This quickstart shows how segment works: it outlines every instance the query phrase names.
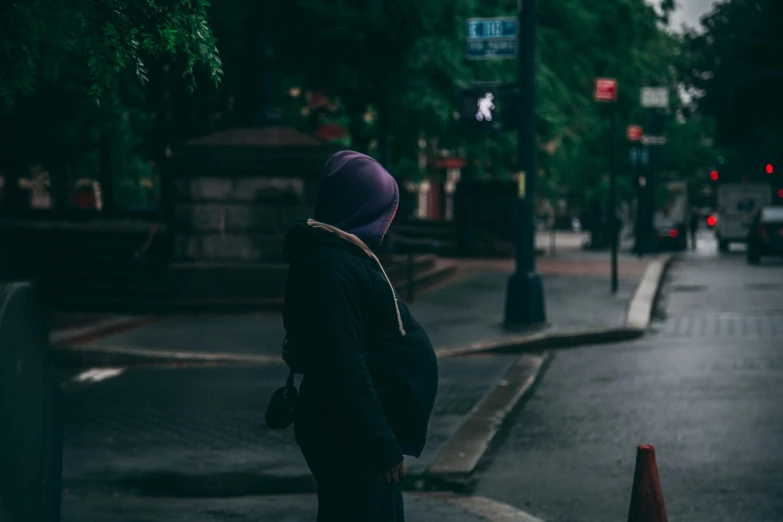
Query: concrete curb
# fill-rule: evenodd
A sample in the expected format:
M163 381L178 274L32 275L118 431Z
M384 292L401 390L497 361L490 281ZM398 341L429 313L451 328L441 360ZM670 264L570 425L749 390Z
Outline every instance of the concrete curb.
M49 336L50 343L54 345L77 345L86 343L90 341L118 333L131 330L139 327L166 319L169 316L152 316L146 317L124 316L105 319L89 325L52 331Z
M462 509L488 522L543 522L542 520L514 507L485 497L471 496L461 496L445 493L430 493L425 495L453 505Z
M121 493L105 489L67 490L63 495L63 520L69 521L94 519L108 521L142 520L146 521L219 520L279 520L294 521L315 520L317 500L315 493L271 494L267 495L251 494L246 496L229 498L206 495L201 497L178 497L142 496L135 492ZM482 496L461 496L445 493L426 493L404 492L404 500L408 517L413 520L440 521L450 521L454 519L490 522L543 522L537 518L512 506Z
M483 399L474 409L472 413L446 443L434 463L428 468L427 475L440 478L439 482L451 482L450 479L470 475L488 448L503 421L522 398L529 394L549 357L549 354L522 354L505 376Z
M279 356L259 356L235 354L220 354L208 353L163 351L132 347L110 347L68 346L60 347L56 346L52 348L52 353L58 366L66 368L73 367L104 367L127 366L173 363L181 363L200 364L209 363L232 364L284 364Z
M617 327L603 327L565 331L546 331L522 335L495 341L477 343L460 347L436 349L438 357L451 357L490 352L511 353L529 352L583 345L626 341L642 336L649 324L655 300L658 294L663 277L672 259L671 255L662 255L649 263L636 289L627 311L625 325ZM92 329L88 327L68 338L60 337L62 341L73 344L53 346L52 352L57 363L62 366L125 366L139 364L153 364L169 362L183 363L269 364L281 362L278 356L261 356L217 353L177 352L130 347L95 347L82 345L90 340L117 332L113 328L99 327ZM151 320L122 323L114 327L125 330L146 324Z

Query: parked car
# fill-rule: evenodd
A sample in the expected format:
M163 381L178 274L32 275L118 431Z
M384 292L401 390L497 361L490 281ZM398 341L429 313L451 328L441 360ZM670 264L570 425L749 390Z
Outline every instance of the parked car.
M758 264L763 256L778 256L783 257L783 206L771 206L769 207L764 207L754 216L747 239L748 248L747 253L747 260L749 264Z
M654 224L657 235L657 242L659 250L686 250L688 242L687 237L689 215L689 209L687 183L681 179L674 179L666 182L667 196L665 200L660 202L655 212L654 219Z
M741 243L745 242L751 229L753 217L759 209L766 207L772 203L772 192L768 183L725 183L719 186L717 194L718 212L720 219L716 228L716 235L720 252L728 252L731 243Z

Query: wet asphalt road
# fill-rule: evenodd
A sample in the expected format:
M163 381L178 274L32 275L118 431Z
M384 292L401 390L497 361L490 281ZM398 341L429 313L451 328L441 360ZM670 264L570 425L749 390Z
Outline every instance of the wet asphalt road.
M654 444L668 516L672 522L783 522L783 261L772 259L757 267L747 266L743 251L719 256L711 239L703 237L697 252L685 254L672 267L658 308L662 318L654 327L654 332L635 342L582 348L558 352L533 396L514 413L481 466L475 493L519 507L549 522L626 521L638 443Z

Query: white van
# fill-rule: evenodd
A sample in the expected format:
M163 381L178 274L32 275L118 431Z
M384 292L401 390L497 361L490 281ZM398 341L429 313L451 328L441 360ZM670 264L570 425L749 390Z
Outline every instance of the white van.
M754 216L757 210L772 203L772 190L768 184L760 183L728 183L718 187L717 197L719 221L715 231L721 253L728 251L730 243L745 243Z

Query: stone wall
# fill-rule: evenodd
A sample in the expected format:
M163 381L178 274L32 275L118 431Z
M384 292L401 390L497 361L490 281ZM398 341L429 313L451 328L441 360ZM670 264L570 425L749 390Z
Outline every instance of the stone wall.
M174 181L174 201L172 221L174 237L173 258L174 262L256 262L273 263L282 261L282 244L284 231L295 218L310 216L314 187L302 179L258 177L254 178L194 177Z

